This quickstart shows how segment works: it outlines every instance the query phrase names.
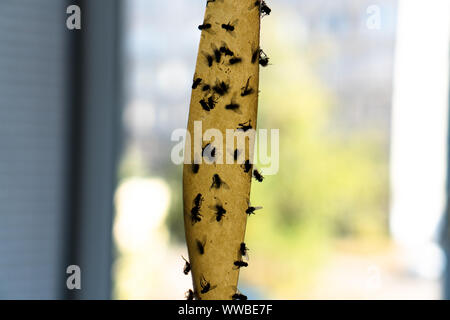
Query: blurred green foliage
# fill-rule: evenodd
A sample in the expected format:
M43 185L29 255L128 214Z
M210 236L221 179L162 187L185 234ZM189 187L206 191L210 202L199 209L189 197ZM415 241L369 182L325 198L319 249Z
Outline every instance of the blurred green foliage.
M263 184L253 182L252 187L252 204L265 207L249 218L246 240L254 255L258 257L259 264L252 264L252 269L264 265L262 272L243 273L243 279L255 285L262 283L257 280L264 276L267 287L261 291L270 293L268 298L289 297L289 290L297 290L291 295L298 298L301 290L306 291L320 265L324 263L332 241L344 237L359 239L370 237L383 237L387 234L388 176L386 145L381 135L370 131L356 131L346 135L340 133L337 125L331 119L332 96L315 75L304 52L290 43L273 24L264 35L264 43L270 50L270 58L274 65L262 70L258 128L280 128L280 168L278 174L266 177Z

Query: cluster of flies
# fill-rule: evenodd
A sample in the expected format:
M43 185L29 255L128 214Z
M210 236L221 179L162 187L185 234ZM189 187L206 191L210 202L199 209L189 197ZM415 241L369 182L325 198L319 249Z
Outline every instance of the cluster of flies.
M219 98L224 97L230 93L230 85L224 81L217 80L215 84L211 84L205 83L203 79L199 77L195 77L193 81L192 90L199 89L206 94L199 102L200 105L203 110L208 112L214 109L217 103ZM242 62L244 60L240 57L235 57L233 52L224 44L219 48L214 48L212 54L206 54L206 60L209 67L212 67L214 62L221 63L222 55L227 56L233 56L227 61L231 66ZM254 64L258 60L260 65L264 67L268 66L269 62L269 59L262 49L258 48L252 51L251 63ZM249 77L246 82L241 88L240 93L240 97L245 97L255 93L255 90L250 85L251 76ZM225 109L239 113L240 105L231 99L232 100L225 104Z
M212 92L213 93L199 101L200 105L202 109L209 112L215 108L219 97L225 97L230 91L230 85L223 81L218 81L213 85L204 82L202 78L196 77L193 82L192 89L200 89L207 94ZM243 62L243 58L236 56L234 52L225 43L218 48L213 47L213 53L205 55L208 67L212 67L214 63L220 63L223 57L228 58L228 64L232 66ZM204 198L199 192L193 201L193 206L190 213L192 225L202 221L203 216L201 213L202 205ZM251 58L252 65L258 61L261 66L266 67L269 63L269 59L262 49L258 48L252 51ZM214 211L214 218L217 222L221 222L227 212L222 202L216 198L216 205L208 207ZM253 176L257 181L262 182L264 178L258 170L252 170L252 163L247 159L241 166L245 173L253 173ZM212 178L212 183L209 189L214 189L229 188L226 182L216 173ZM203 276L200 280L201 293L204 294L216 288ZM259 7L261 16L269 15L271 10L264 1L256 0L254 6ZM250 87L250 76L242 88L239 96L244 97L254 93L254 89ZM251 119L246 122L239 123L237 129L245 132L252 129ZM196 242L197 249L200 255L205 254L206 238L202 241L197 239ZM225 110L239 111L240 105L232 100L225 106ZM240 256L248 258L248 249L243 241L238 248ZM234 268L237 269L248 266L248 262L241 259L233 262ZM229 22L220 26L227 32L235 32L235 25ZM234 300L245 300L248 298L237 290L231 298ZM245 212L248 216L254 214L256 210L262 208L249 205ZM191 270L191 264L183 257L185 264L183 271L186 276ZM211 24L206 21L198 27L201 30L208 30L212 28ZM190 288L186 294L186 300L193 300L196 295ZM194 162L192 169L194 174L198 173L200 166ZM240 151L237 148L234 152L234 159L237 160ZM211 157L215 157L215 147L210 150ZM217 1L215 0L207 0L207 5ZM210 147L209 143L203 148L202 155L206 148Z
M201 293L204 294L216 288L218 286L213 286L210 282L206 280L203 274L200 280ZM246 257L248 260L248 249L243 241L239 247L239 252L242 257ZM247 296L246 296L238 291L231 296L232 300L247 300ZM185 275L188 275L191 270L191 264L183 257L185 264L183 271ZM247 267L248 263L242 260L239 260L234 262L235 267L238 268L243 267ZM190 288L186 294L186 300L193 300L195 296L194 292ZM204 254L204 248L205 242L201 243L201 242L197 240L197 245L199 249L201 254Z
M217 101L216 96L223 97L229 93L230 85L223 81L218 81L214 84L204 83L203 79L199 77L195 77L193 81L192 89L200 88L207 95L199 101L199 103L203 110L209 112L215 108ZM213 67L214 63L218 64L222 62L222 58L228 59L228 65L231 66L243 63L243 58L238 56L224 43L219 48L213 46L211 53L206 53L205 56L208 67ZM251 63L253 64L258 61L261 66L265 67L269 65L269 58L261 48L255 48L251 54ZM264 1L255 1L254 6L259 7L262 16L270 14L271 10L265 3ZM240 97L244 97L254 93L254 91L250 86L250 78L248 78L247 82L241 89ZM221 28L226 32L233 33L236 27L235 23L229 22L227 23L222 23ZM225 105L225 109L237 112L239 112L240 105L231 100L230 102ZM208 31L212 29L212 24L206 21L207 19L202 24L198 26L199 30L204 30ZM206 3L215 2L215 0Z

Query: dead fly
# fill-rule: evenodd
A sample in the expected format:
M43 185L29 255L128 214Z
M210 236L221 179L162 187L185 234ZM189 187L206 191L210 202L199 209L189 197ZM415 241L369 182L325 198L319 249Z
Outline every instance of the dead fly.
M202 202L205 200L200 192L196 197L195 197L193 202L195 207L200 207L202 206Z
M251 171L252 167L252 165L249 160L246 160L241 166L244 170L245 173L249 173Z
M216 49L213 49L215 59L217 63L220 63L222 53L221 52L219 49L215 48Z
M187 275L188 275L189 271L190 273L191 267L191 266L189 262L182 256L183 260L185 261L185 265L183 271L184 274Z
M239 107L240 109L240 105L231 101L229 104L225 105L225 109L228 110L230 110L238 113L240 114L243 112L240 112Z
M209 143L205 145L202 149L202 157L204 157L205 150L207 150L212 145Z
M216 204L215 208L216 212L215 211L216 217L216 221L219 222L220 222L225 215L226 214L226 210L221 206L222 205Z
M201 206L202 203L204 199L201 193L199 193L195 198L193 202L194 205L192 209L191 210L191 218L192 224L194 224L201 221L201 219L202 215L200 214Z
M203 255L205 251L206 239L202 242L200 240L196 239L196 245L199 252L201 256L202 255Z
M202 53L205 58L208 65L208 67L212 67L214 61L214 57L210 54L205 52L202 52Z
M214 109L216 105L217 101L218 100L215 100L213 95L209 97L208 98L208 106L210 110Z
M249 206L246 210L246 214L250 216L250 215L255 214L255 211L263 208L261 207L256 207L249 205Z
M242 62L242 58L236 57L234 57L229 60L229 64L232 65L237 64Z
M201 292L203 294L205 294L210 291L216 288L218 286L211 286L210 282L209 282L205 279L203 275L200 281L200 285L202 289Z
M211 28L212 27L210 23L205 23L198 26L199 31L200 30L206 30Z
M206 57L208 64L209 67L212 67L213 63L213 56L212 56L208 54L207 53Z
M228 189L228 185L222 180L218 174L214 174L212 180L212 184L210 188L210 189L214 188L215 189L221 189L219 188L223 187L227 189Z
M208 102L203 99L199 101L200 104L205 111L210 111L210 106L209 108Z
M223 24L220 26L228 32L231 32L235 30L235 26L233 25L229 22L228 24Z
M262 182L264 179L264 177L260 174L258 170L255 169L253 172L253 175L258 182Z
M232 300L247 300L247 296L243 294L241 294L238 290L234 295L233 293Z
M237 161L240 154L240 151L237 149L235 149L233 153L233 157L235 161Z
M252 54L251 63L254 64L258 59L259 54L260 56L260 49L258 48L252 52Z
M186 301L187 300L194 300L194 293L190 288L185 294Z
M264 0L263 0L261 4L260 12L261 12L262 17L264 17L266 15L270 15L271 11L271 10L267 5Z
M230 110L235 110L239 108L239 104L238 104L231 102L231 103L226 105L225 108L225 109Z
M238 126L237 130L241 130L245 132L251 129L252 129L251 120L248 121L244 123L239 123L239 128Z
M200 207L201 207L201 205L204 200L204 198L203 198L201 193L198 193L193 202L195 206Z
M242 267L248 267L248 263L241 260L236 261L234 263L234 267L235 265L236 269L238 269Z
M229 85L223 81L216 83L216 85L212 87L213 91L222 96L228 93L229 89Z
M222 45L219 50L220 50L220 52L224 54L226 56L234 56L234 52L229 49L226 45Z
M230 155L231 153L235 162L241 164L242 167L243 160L244 161L241 156L242 155L242 151L237 149L233 150L235 151L229 151Z
M240 245L239 252L240 253L242 257L245 257L248 261L248 251L249 249L247 248L245 243L243 241Z
M269 63L269 58L262 49L260 49L259 64L264 67L266 67Z
M204 86L203 84L202 91L209 91L211 87L209 86L211 85L206 84Z
M196 89L201 82L202 80L201 78L198 78L194 79L192 87L192 89Z
M231 298L233 299L231 300L247 300L247 296L246 296L242 294L241 293L237 287L233 286L230 287L234 290L235 294L233 294Z
M218 222L222 221L222 219L225 215L227 211L226 210L223 206L220 200L217 199L217 203L213 206L210 206L210 210L211 209L215 211L215 220Z
M209 143L202 148L202 157L210 161L208 162L212 162L215 160L216 154L216 148L214 147Z
M249 87L249 82L251 77L249 77L247 81L245 86L241 88L241 96L243 97L251 94L255 91L253 89Z
M201 221L202 214L201 216L200 211L200 207L193 207L191 210L191 218L192 224L194 224Z

